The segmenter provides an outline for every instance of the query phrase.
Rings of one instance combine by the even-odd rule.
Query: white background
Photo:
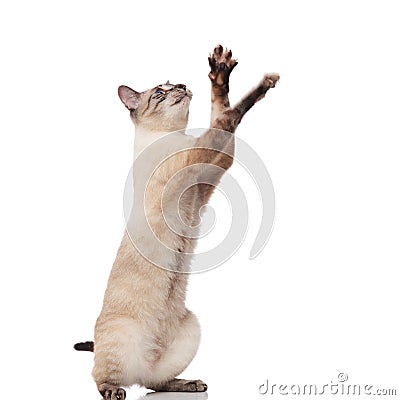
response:
[[[187,305],[200,317],[204,336],[197,356],[183,377],[204,379],[209,385],[208,399],[259,399],[258,388],[263,382],[295,384],[336,382],[338,372],[348,373],[350,382],[398,388],[399,333],[399,239],[400,215],[399,98],[400,88],[398,46],[400,31],[396,1],[337,1],[211,2],[39,1],[3,2],[0,8],[1,65],[0,150],[1,184],[0,230],[1,239],[1,378],[3,394],[25,398],[99,398],[91,377],[92,355],[71,350],[76,341],[91,340],[106,282],[123,231],[122,196],[124,182],[132,161],[133,126],[115,91],[124,83],[140,91],[165,81],[184,83],[194,92],[189,127],[207,127],[209,115],[208,53],[218,42],[230,47],[240,61],[231,78],[231,98],[237,100],[268,71],[279,71],[282,82],[248,113],[237,133],[258,152],[270,172],[276,190],[277,212],[274,231],[264,252],[252,262],[247,258],[255,233],[251,230],[240,251],[223,266],[211,272],[191,277]],[[257,229],[257,199],[249,194],[252,229]],[[134,388],[127,393],[132,400],[141,392]]]

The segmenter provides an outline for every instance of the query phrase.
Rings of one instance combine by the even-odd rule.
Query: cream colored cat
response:
[[[234,140],[232,135],[223,134],[222,130],[234,133],[244,114],[274,86],[280,77],[276,74],[269,74],[246,96],[234,107],[230,107],[228,96],[229,88],[229,75],[237,63],[232,57],[232,53],[218,45],[209,58],[211,70],[209,75],[212,85],[211,129],[197,138],[176,131],[186,128],[192,94],[184,85],[167,83],[141,93],[124,86],[118,89],[119,97],[129,111],[136,128],[134,148],[134,206],[111,272],[104,298],[103,308],[96,322],[94,342],[77,343],[75,349],[94,351],[94,366],[92,375],[102,396],[107,400],[125,399],[125,391],[121,388],[137,384],[158,391],[207,391],[207,385],[199,380],[176,379],[185,369],[196,354],[200,339],[200,328],[196,316],[185,307],[185,298],[191,254],[194,249],[196,241],[191,233],[196,232],[199,216],[199,210],[208,200],[224,172],[233,163]],[[195,178],[197,185],[189,187],[193,179],[193,171],[182,174],[162,196],[167,183],[175,174],[189,166],[199,166]],[[176,215],[177,210],[185,228],[174,232],[166,224],[164,215]],[[160,161],[165,161],[151,176],[151,172]],[[176,205],[176,193],[183,194]],[[157,147],[160,138],[167,141]],[[209,170],[206,164],[218,167]],[[160,241],[161,245],[154,240],[154,234]],[[147,223],[152,229],[145,229]]]

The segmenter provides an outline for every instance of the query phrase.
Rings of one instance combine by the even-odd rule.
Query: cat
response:
[[[234,144],[234,133],[245,113],[279,81],[279,74],[269,74],[234,107],[229,106],[229,77],[237,62],[232,56],[232,52],[218,45],[209,57],[211,88],[211,117],[210,128],[199,137],[187,135],[183,132],[187,125],[192,94],[185,85],[166,83],[140,93],[126,86],[119,86],[118,95],[129,112],[135,127],[134,154],[134,206],[109,278],[102,309],[95,326],[94,342],[77,343],[74,349],[94,352],[94,366],[92,374],[100,393],[105,400],[123,400],[127,394],[123,388],[137,384],[155,391],[198,392],[207,391],[207,385],[200,380],[175,379],[184,371],[196,354],[200,340],[200,327],[196,316],[185,307],[185,300],[191,256],[194,250],[196,239],[188,233],[192,228],[197,232],[200,208],[206,204],[223,174],[233,164]],[[163,217],[171,212],[181,218],[185,228],[174,232],[169,227]],[[184,171],[169,189],[165,190],[168,181],[180,171]],[[164,245],[153,245],[149,232],[158,237]],[[186,172],[185,167],[197,167],[195,174]],[[147,231],[143,228],[146,223],[152,228]],[[154,170],[161,160],[162,164]],[[197,184],[192,185],[193,178]],[[177,200],[176,193],[181,194]]]

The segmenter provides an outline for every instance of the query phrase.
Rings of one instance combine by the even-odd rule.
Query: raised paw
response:
[[[219,44],[210,55],[208,59],[211,70],[209,74],[209,77],[213,85],[219,86],[223,86],[228,84],[229,80],[229,76],[234,67],[237,65],[237,60],[233,59],[231,50],[225,49]]]
[[[108,389],[104,392],[103,396],[104,400],[125,400],[126,396],[126,393],[124,389],[120,388],[111,388],[113,389]]]
[[[279,80],[280,78],[279,74],[275,73],[269,73],[264,76],[263,83],[264,87],[268,89],[270,88],[274,88],[276,84]]]

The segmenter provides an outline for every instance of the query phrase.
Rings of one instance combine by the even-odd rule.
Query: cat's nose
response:
[[[182,84],[177,84],[176,83],[175,88],[184,90],[185,92],[186,90],[186,85]]]

